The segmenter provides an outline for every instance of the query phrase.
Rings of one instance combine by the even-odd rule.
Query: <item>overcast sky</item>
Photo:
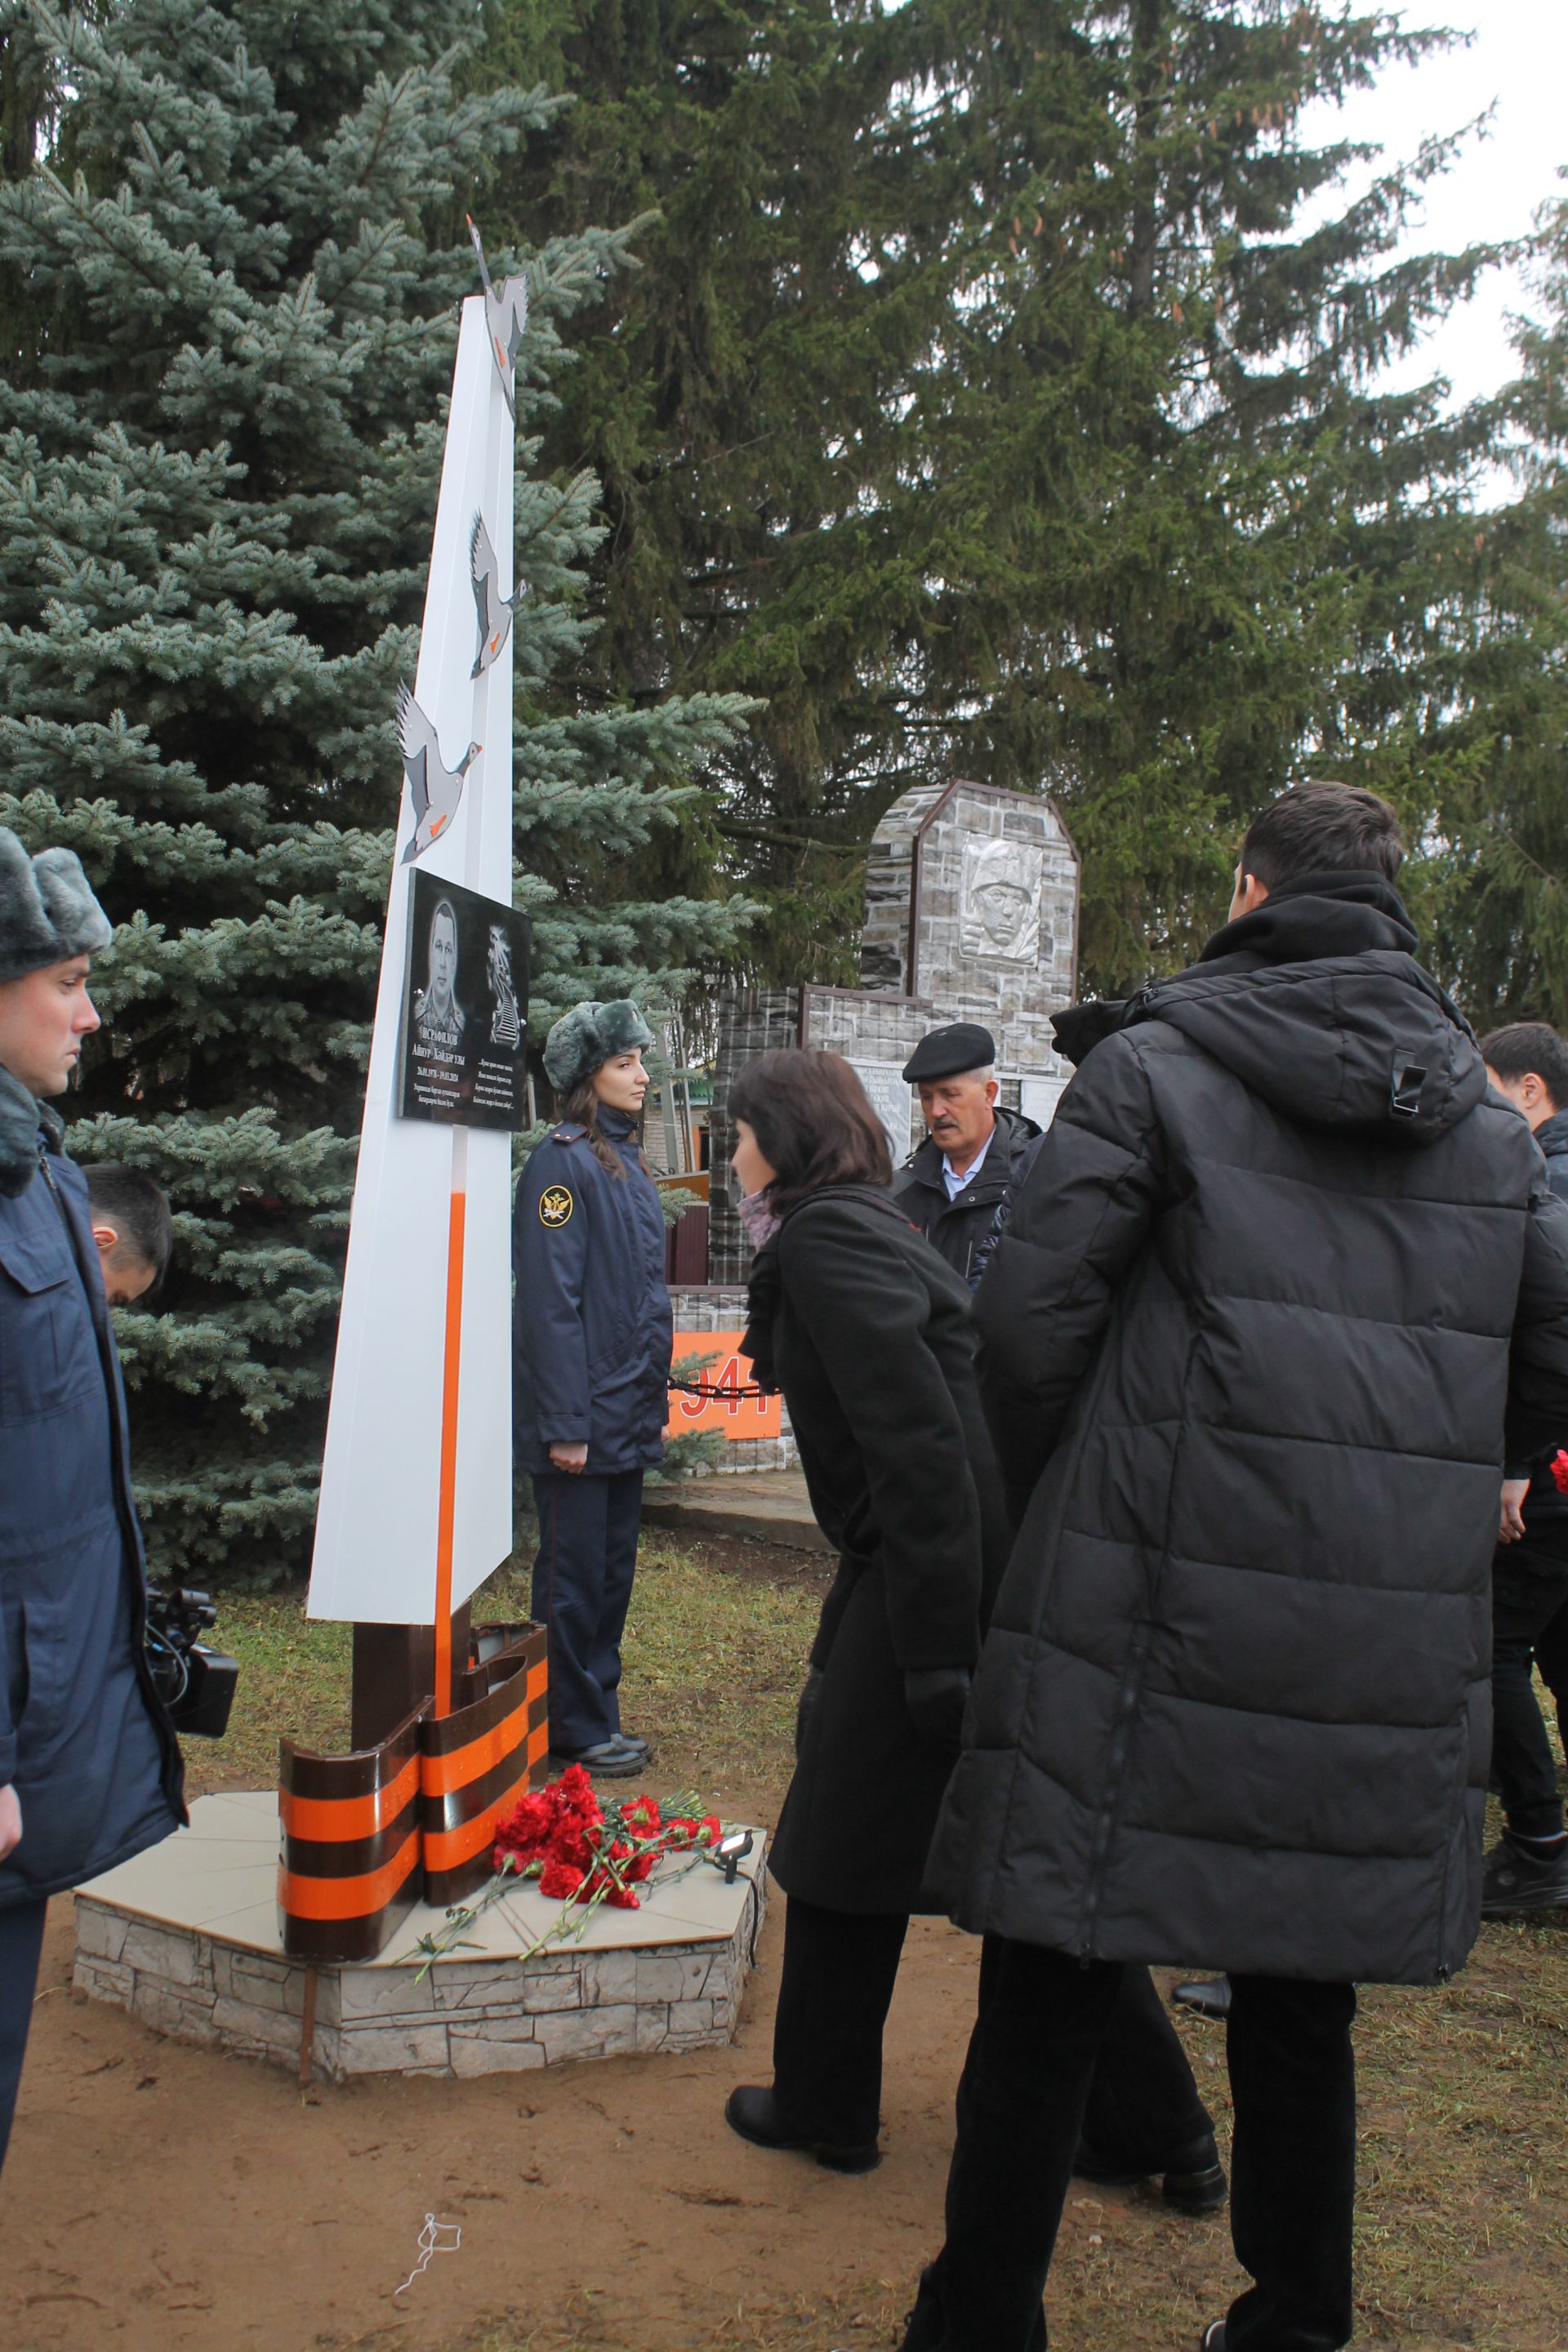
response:
[[[1413,156],[1425,137],[1458,129],[1492,106],[1489,129],[1471,141],[1451,170],[1429,187],[1422,216],[1409,230],[1410,251],[1450,250],[1524,234],[1541,203],[1568,190],[1557,173],[1568,161],[1568,0],[1429,0],[1397,10],[1408,28],[1441,25],[1472,33],[1472,42],[1407,69],[1389,69],[1371,92],[1356,94],[1342,109],[1323,104],[1300,118],[1301,137],[1313,144],[1341,137],[1381,142],[1390,161]],[[1516,373],[1508,336],[1508,314],[1531,308],[1531,297],[1516,272],[1489,274],[1472,301],[1458,310],[1416,353],[1390,373],[1394,383],[1417,382],[1439,373],[1449,378],[1459,401],[1491,391]]]

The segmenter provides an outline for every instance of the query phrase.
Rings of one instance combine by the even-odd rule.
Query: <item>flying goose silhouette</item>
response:
[[[399,682],[397,701],[399,740],[416,820],[416,827],[400,862],[415,862],[447,828],[460,803],[467,772],[483,747],[471,741],[455,772],[447,770],[443,761],[437,731],[405,682]]]
[[[479,263],[484,291],[487,323],[489,339],[509,409],[515,422],[515,363],[527,327],[529,312],[527,280],[521,272],[505,278],[498,293],[490,277],[479,233],[471,216],[466,218]]]
[[[526,590],[519,583],[510,597],[501,597],[499,586],[499,562],[481,513],[476,513],[470,539],[471,580],[478,621],[478,646],[470,676],[476,679],[497,659],[510,632],[515,604]]]

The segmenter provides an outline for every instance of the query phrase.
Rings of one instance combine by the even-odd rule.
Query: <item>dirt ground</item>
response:
[[[54,1905],[32,2046],[0,2207],[0,2341],[8,2352],[682,2352],[689,2346],[801,2352],[896,2344],[921,2262],[937,2242],[955,2080],[973,2006],[975,1948],[943,1922],[913,1927],[888,2036],[883,2166],[850,2180],[749,2147],[726,2132],[720,2109],[734,2082],[765,2081],[783,1904],[771,1912],[735,2047],[463,2083],[416,2078],[300,2089],[288,2073],[180,2045],[70,1991],[71,1906]],[[1568,2057],[1568,1927],[1489,1928],[1470,1969],[1442,1994],[1368,1994],[1360,2032],[1363,2136],[1360,2342],[1373,2346],[1549,2352],[1568,2344],[1564,2057]],[[1187,2352],[1239,2282],[1225,2221],[1182,2221],[1146,2194],[1080,2190],[1070,2200],[1048,2300],[1057,2352]],[[788,1768],[779,1721],[784,1648],[814,1608],[821,1563],[713,1543],[670,1569],[713,1593],[711,1622],[729,1606],[776,1605],[778,1663],[752,1662],[767,1742],[722,1754],[705,1732],[697,1685],[731,1658],[699,1659],[688,1689],[667,1659],[647,1679],[637,1717],[659,1740],[650,1786],[722,1787],[725,1811],[773,1817]],[[1226,2131],[1222,2036],[1196,2021],[1183,2025],[1205,2095]],[[462,2232],[400,2296],[427,2213]]]

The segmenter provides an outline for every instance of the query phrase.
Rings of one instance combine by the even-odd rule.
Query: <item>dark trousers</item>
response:
[[[1524,1838],[1552,1838],[1563,1832],[1563,1811],[1554,1759],[1531,1680],[1532,1662],[1555,1672],[1561,1715],[1563,1675],[1562,1655],[1568,1643],[1568,1522],[1546,1521],[1540,1531],[1514,1544],[1498,1547],[1493,1566],[1493,1733],[1492,1774],[1501,1798],[1508,1828]]]
[[[35,1998],[47,1906],[42,1901],[0,1909],[0,2168],[4,2164],[14,2116]]]
[[[956,2099],[957,2134],[946,2195],[946,2243],[922,2278],[903,2352],[1043,2352],[1047,2341],[1042,2297],[1093,2077],[1130,1969],[988,1937],[984,1944],[978,2013]],[[1226,2321],[1226,2352],[1335,2352],[1352,2335],[1351,2252],[1354,2180],[1353,1992],[1351,1987],[1237,1977],[1227,2032],[1235,2118],[1231,2221],[1237,2254],[1257,2283],[1233,2305]]]
[[[637,1470],[606,1476],[551,1472],[534,1475],[531,1481],[540,1527],[540,1545],[533,1570],[531,1604],[534,1620],[547,1630],[551,1748],[570,1756],[609,1739],[619,1728],[620,1647],[634,1580],[639,1528],[643,1473]]]
[[[1568,1602],[1564,1603],[1538,1635],[1535,1645],[1535,1664],[1543,1683],[1554,1700],[1560,1737],[1564,1751],[1568,1755]]]
[[[786,1905],[784,1956],[774,2031],[774,2095],[780,2112],[799,2134],[847,2147],[874,2142],[879,2125],[883,2032],[909,1923],[904,1915],[851,1915],[791,1898]],[[1152,2172],[1173,2168],[1213,2131],[1185,2053],[1146,1967],[1123,1969],[1089,2084],[1082,2134],[1096,2152],[1120,2168]]]

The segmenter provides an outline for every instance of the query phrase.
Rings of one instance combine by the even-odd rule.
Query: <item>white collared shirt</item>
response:
[[[994,1125],[973,1162],[962,1175],[954,1171],[948,1155],[942,1155],[942,1179],[949,1201],[954,1200],[965,1189],[979,1172],[997,1130]]]

